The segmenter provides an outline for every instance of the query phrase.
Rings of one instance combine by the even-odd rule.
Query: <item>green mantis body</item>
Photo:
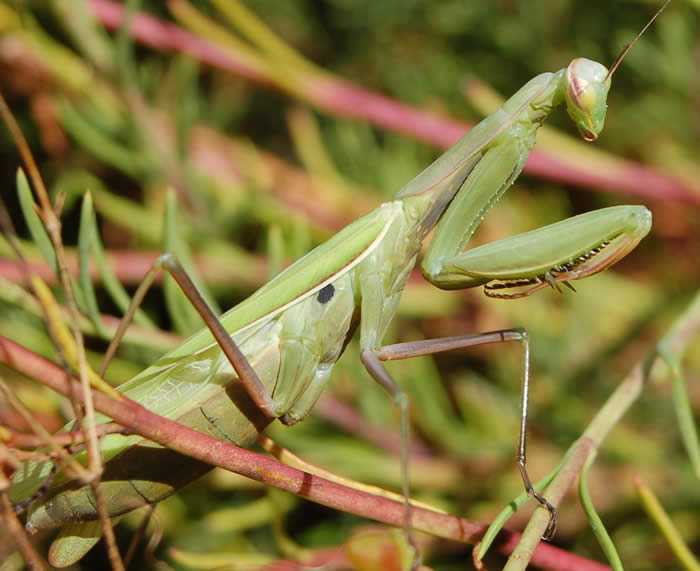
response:
[[[565,283],[602,271],[631,251],[650,229],[651,217],[646,207],[620,206],[595,211],[524,234],[465,251],[465,247],[484,216],[519,175],[534,144],[538,128],[555,107],[564,104],[585,139],[594,140],[603,126],[610,80],[607,68],[590,60],[576,59],[565,69],[536,76],[507,101],[500,110],[488,117],[402,189],[396,198],[354,222],[277,276],[253,295],[221,317],[220,323],[254,370],[260,384],[257,399],[241,388],[238,374],[208,328],[201,331],[119,388],[122,392],[157,413],[243,446],[249,445],[272,418],[290,425],[304,418],[323,391],[333,367],[358,325],[362,358],[370,373],[392,393],[406,417],[406,399],[380,363],[395,358],[405,358],[469,344],[465,341],[431,348],[408,344],[399,351],[381,347],[385,333],[394,316],[406,282],[417,261],[424,239],[434,229],[434,236],[420,267],[425,278],[443,290],[484,286],[486,294],[497,297],[521,297],[547,285]],[[106,467],[102,482],[111,515],[116,517],[141,506],[158,502],[210,468],[136,437],[112,434],[101,440]],[[70,525],[75,536],[95,527],[96,513],[89,489],[58,479],[48,496],[31,508],[27,524],[38,529]],[[25,498],[37,490],[51,468],[48,463],[28,463],[14,476],[14,499]],[[521,466],[524,470],[524,434],[521,438]],[[522,340],[502,334],[500,340]]]

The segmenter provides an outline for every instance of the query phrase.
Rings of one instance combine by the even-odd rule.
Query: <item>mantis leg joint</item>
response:
[[[178,269],[180,266],[179,262],[177,258],[173,253],[169,252],[165,252],[159,256],[154,265],[158,267],[170,270]]]

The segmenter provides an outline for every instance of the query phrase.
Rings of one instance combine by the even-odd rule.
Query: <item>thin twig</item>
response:
[[[45,445],[46,441],[44,437],[35,434],[31,434],[12,431],[9,431],[4,443],[8,446],[21,449],[33,449]],[[85,433],[81,430],[56,433],[51,436],[51,441],[55,444],[62,447],[70,446],[74,446],[85,442]],[[111,434],[119,434],[126,435],[130,434],[129,430],[115,423],[99,424],[96,428],[99,437]]]
[[[146,533],[149,524],[154,513],[154,506],[148,506],[139,527],[133,535],[124,558],[124,565],[128,568],[135,554],[138,547]]]
[[[71,318],[71,327],[76,346],[81,395],[80,399],[84,407],[85,417],[84,422],[87,433],[88,469],[90,473],[89,484],[93,491],[96,505],[105,539],[111,565],[115,571],[125,571],[117,546],[116,539],[106,507],[106,501],[99,486],[99,480],[102,473],[102,464],[97,434],[95,428],[95,413],[92,393],[89,380],[83,336],[79,326],[80,315],[77,305],[63,247],[60,220],[50,200],[49,195],[27,142],[4,98],[0,94],[0,114],[11,134],[26,168],[39,202],[41,217],[52,242],[56,256],[59,276],[66,298],[69,314]],[[65,394],[73,401],[74,392]],[[76,413],[80,407],[75,406]]]
[[[10,389],[2,379],[0,379],[0,392],[13,409],[17,411],[34,433],[34,437],[41,443],[39,445],[48,446],[56,457],[60,458],[62,464],[70,475],[83,481],[87,481],[89,475],[86,469],[79,463],[58,444],[47,430],[38,422],[24,405],[19,398],[14,395]]]
[[[1,464],[0,466],[0,510],[4,524],[4,528],[8,530],[29,568],[33,570],[39,570],[48,569],[48,565],[43,560],[36,552],[14,510],[11,502],[7,494],[10,484],[3,472]]]
[[[635,479],[635,487],[639,498],[646,513],[656,526],[665,539],[678,561],[686,571],[700,571],[700,561],[692,552],[683,540],[682,536],[678,529],[649,485],[644,482],[638,475]]]

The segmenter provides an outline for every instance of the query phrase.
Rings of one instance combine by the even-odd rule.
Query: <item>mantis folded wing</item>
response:
[[[372,376],[389,391],[402,412],[404,495],[408,498],[407,471],[408,401],[383,364],[387,360],[408,358],[476,344],[506,341],[520,341],[525,347],[524,388],[518,460],[527,490],[555,515],[554,508],[533,490],[526,472],[525,443],[528,381],[527,336],[521,329],[387,346],[382,344],[424,240],[432,230],[436,230],[420,267],[426,279],[441,289],[458,289],[483,286],[487,295],[504,298],[524,297],[547,285],[554,287],[601,272],[631,251],[650,229],[652,216],[643,206],[619,206],[588,213],[536,230],[469,250],[467,244],[486,214],[518,177],[534,144],[538,128],[555,107],[564,104],[585,140],[595,140],[603,126],[611,75],[603,65],[584,59],[576,59],[565,69],[535,77],[400,191],[396,198],[358,220],[296,262],[246,300],[216,320],[171,255],[162,257],[157,268],[171,270],[208,325],[119,389],[156,413],[245,446],[275,417],[288,425],[303,419],[323,391],[333,367],[358,325],[363,362]],[[101,484],[109,501],[110,515],[116,518],[141,506],[156,503],[207,471],[209,467],[147,442],[140,437],[110,434],[101,441],[106,468]],[[99,538],[92,523],[96,516],[90,490],[58,477],[47,496],[31,507],[27,525],[37,529],[71,526],[52,556],[53,563],[70,564]],[[14,476],[12,492],[15,501],[32,495],[52,469],[49,462],[27,463]],[[406,529],[410,531],[411,505],[406,501]]]

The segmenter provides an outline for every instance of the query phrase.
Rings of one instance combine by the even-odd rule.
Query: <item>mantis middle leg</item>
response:
[[[551,539],[556,530],[557,510],[548,500],[534,489],[527,470],[526,443],[530,377],[530,360],[529,341],[526,331],[522,329],[506,329],[484,333],[432,339],[387,345],[375,350],[366,350],[362,352],[362,361],[371,376],[391,394],[400,409],[401,415],[401,432],[402,438],[401,459],[404,487],[403,492],[405,499],[405,527],[407,535],[411,538],[411,506],[409,501],[408,470],[408,398],[384,366],[385,361],[399,360],[435,354],[441,352],[487,344],[518,341],[523,346],[523,371],[521,405],[521,417],[518,444],[517,459],[522,479],[527,492],[550,513],[550,521],[544,536],[545,539]]]

